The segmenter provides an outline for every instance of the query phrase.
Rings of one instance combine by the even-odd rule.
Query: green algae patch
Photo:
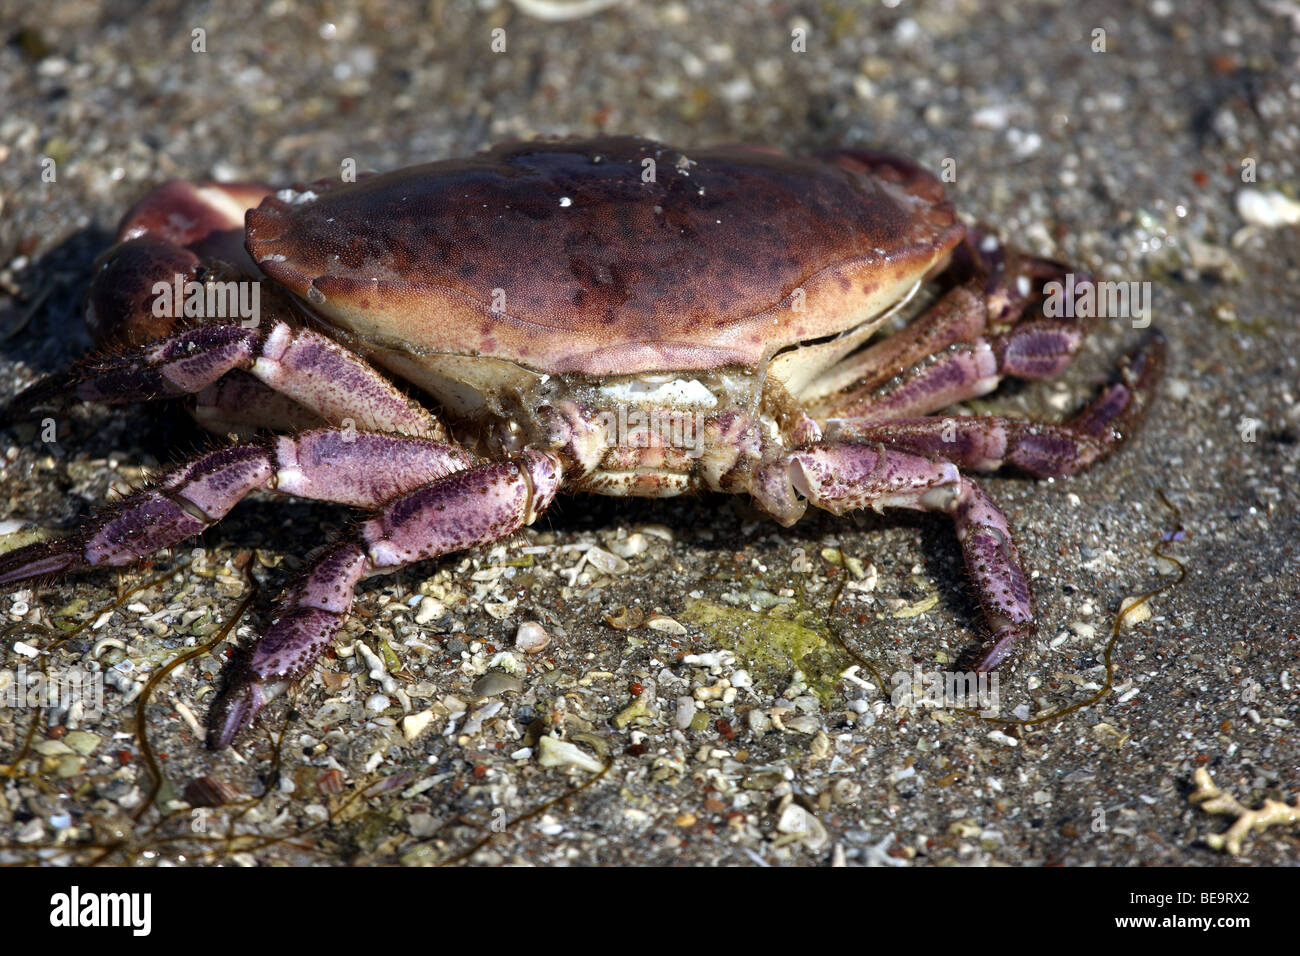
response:
[[[840,675],[848,664],[842,652],[823,629],[805,624],[814,612],[796,610],[797,605],[780,605],[762,612],[716,604],[702,599],[688,599],[682,616],[699,625],[714,642],[734,653],[739,664],[749,671],[757,684],[782,685],[790,679],[796,670],[802,672],[804,682],[826,708],[832,705],[840,681]]]

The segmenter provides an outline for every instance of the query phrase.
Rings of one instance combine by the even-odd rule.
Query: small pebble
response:
[[[688,696],[679,696],[676,701],[675,723],[678,729],[685,730],[690,727],[696,713],[696,707],[693,698]]]
[[[617,555],[624,558],[631,558],[644,552],[650,545],[645,535],[639,532],[634,532],[625,539],[613,542],[610,546],[610,550]]]
[[[1152,618],[1152,613],[1149,601],[1135,596],[1123,598],[1120,607],[1119,615],[1125,626],[1133,626]]]
[[[514,647],[524,653],[535,653],[545,648],[550,643],[550,637],[542,625],[535,621],[526,621],[521,623],[516,633]]]
[[[506,693],[511,693],[521,691],[524,685],[519,679],[498,671],[492,671],[480,677],[473,685],[472,690],[476,697],[491,697]]]
[[[798,733],[811,735],[816,733],[819,729],[819,722],[815,717],[808,715],[800,715],[787,719],[784,722],[785,729]]]

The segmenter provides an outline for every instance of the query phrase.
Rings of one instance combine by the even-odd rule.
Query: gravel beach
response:
[[[984,714],[907,699],[973,647],[980,625],[950,521],[900,512],[840,519],[818,512],[783,530],[743,500],[718,496],[653,501],[563,497],[531,528],[499,544],[369,580],[327,660],[236,749],[206,751],[202,731],[228,654],[265,628],[267,606],[311,551],[352,520],[346,509],[255,494],[197,543],[144,567],[0,590],[0,862],[145,863],[792,865],[1294,865],[1300,858],[1300,826],[1282,823],[1246,837],[1235,856],[1212,845],[1239,814],[1213,815],[1192,799],[1202,770],[1245,810],[1300,797],[1300,165],[1300,7],[1293,3],[777,2],[628,2],[558,22],[561,4],[492,2],[238,3],[0,3],[0,401],[90,349],[80,299],[120,214],[152,186],[171,178],[308,182],[354,166],[384,171],[530,136],[635,133],[686,146],[746,141],[801,155],[843,144],[884,148],[953,174],[947,189],[964,220],[1107,280],[1143,283],[1170,355],[1158,398],[1140,431],[1117,454],[1076,477],[1043,482],[1003,473],[982,482],[1011,519],[1033,590],[1040,633]],[[213,441],[176,409],[87,406],[0,433],[0,549],[37,529],[66,530],[116,495]],[[1101,319],[1074,366],[1054,381],[1005,385],[965,410],[1060,420],[1088,401],[1143,334],[1130,318]],[[40,667],[91,674],[103,703],[72,714],[29,707],[17,692]],[[1116,626],[1122,601],[1153,594]],[[253,583],[251,605],[219,643]]]

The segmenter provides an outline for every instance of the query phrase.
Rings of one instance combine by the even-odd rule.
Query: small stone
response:
[[[77,730],[67,734],[63,741],[74,751],[83,755],[89,755],[98,747],[102,739],[99,735],[85,731]]]
[[[18,832],[16,836],[17,842],[22,844],[35,843],[43,839],[44,835],[44,823],[38,818],[34,818],[26,823]]]
[[[613,718],[612,723],[618,729],[625,729],[639,719],[647,716],[649,703],[647,695],[642,694]]]
[[[76,755],[69,755],[59,758],[57,769],[57,774],[60,778],[65,779],[78,775],[82,771],[85,761],[83,757]]]
[[[1136,596],[1129,596],[1122,600],[1119,611],[1119,617],[1125,626],[1133,626],[1152,618],[1152,613],[1149,601]]]
[[[1283,226],[1300,224],[1300,204],[1277,191],[1250,188],[1239,191],[1236,197],[1236,206],[1239,214],[1248,224],[1270,229]]]
[[[799,715],[784,721],[785,728],[796,733],[811,735],[816,733],[819,729],[819,722],[815,717],[808,715]]]
[[[742,782],[743,789],[760,790],[771,790],[786,782],[786,778],[780,771],[772,770],[760,770],[747,775]]]
[[[523,689],[523,682],[513,676],[497,671],[492,671],[477,679],[472,687],[473,694],[477,697],[489,697],[496,696],[506,693],[514,693]]]
[[[693,698],[689,696],[679,696],[676,701],[675,724],[678,729],[685,730],[690,727],[696,713],[696,706]]]
[[[535,621],[526,621],[520,624],[515,637],[515,648],[524,653],[537,653],[546,647],[550,641],[549,635],[542,625]]]
[[[406,820],[408,829],[412,836],[422,839],[432,836],[437,830],[440,824],[438,820],[433,815],[426,813],[416,813],[408,816]]]
[[[385,694],[372,694],[366,700],[365,707],[368,712],[374,714],[379,714],[386,710],[391,705],[391,701]]]
[[[191,780],[186,785],[182,794],[184,800],[192,807],[216,807],[236,801],[240,795],[239,791],[228,782],[214,776],[204,775]]]
[[[778,832],[795,838],[796,842],[802,842],[811,852],[818,852],[828,845],[829,837],[825,828],[818,819],[797,803],[791,802],[782,813],[777,825]]]
[[[617,555],[624,558],[631,558],[644,552],[650,545],[645,535],[640,532],[634,532],[625,539],[613,542],[610,546],[610,550]]]
[[[461,733],[467,735],[473,735],[480,732],[484,723],[502,710],[505,704],[497,699],[484,704],[470,713],[461,729]]]

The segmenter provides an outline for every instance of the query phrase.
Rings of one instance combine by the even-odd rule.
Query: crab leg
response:
[[[252,438],[260,429],[283,433],[295,433],[327,425],[321,416],[285,395],[264,384],[246,371],[233,370],[195,395],[192,414],[199,425],[209,432],[221,435],[234,434],[241,438]]]
[[[981,283],[972,281],[950,290],[929,308],[897,332],[870,346],[849,356],[814,380],[810,387],[818,391],[817,403],[842,402],[844,398],[830,393],[853,387],[856,392],[871,391],[879,388],[909,369],[954,344],[975,339],[985,330],[987,311]]]
[[[245,370],[266,386],[336,424],[350,420],[357,429],[444,439],[445,433],[429,411],[406,396],[364,361],[322,334],[277,321],[266,331],[232,325],[205,325],[186,329],[158,342],[78,363],[69,372],[39,382],[15,397],[0,417],[0,421],[16,418],[34,407],[69,395],[80,400],[117,404],[171,398],[203,392],[232,370]]]
[[[301,579],[284,593],[273,612],[274,622],[234,671],[212,710],[208,743],[214,749],[229,745],[240,731],[249,727],[271,693],[270,687],[299,679],[313,666],[349,613],[356,584],[368,573],[397,569],[408,564],[496,541],[531,523],[553,498],[561,482],[561,463],[555,455],[528,450],[512,461],[487,464],[463,470],[394,499],[360,527],[355,539],[332,544],[312,563]]]
[[[1017,322],[1028,306],[1041,297],[1044,280],[1064,276],[1064,267],[1049,260],[1013,255],[1008,263],[1001,247],[984,254],[971,245],[962,249],[968,263],[954,267],[958,272],[974,272],[977,276],[949,290],[940,300],[898,332],[852,356],[827,372],[816,386],[819,393],[810,406],[817,417],[867,417],[889,419],[924,415],[959,401],[985,394],[997,386],[1000,377],[1043,378],[1058,374],[1069,364],[1083,341],[1085,328],[1076,320],[1038,318]],[[1088,276],[1080,276],[1075,284],[1090,282]],[[825,394],[832,389],[847,390],[838,395]]]
[[[887,421],[846,419],[829,421],[824,435],[830,439],[858,442],[880,442],[926,455],[937,455],[964,468],[991,472],[1008,463],[1038,477],[1056,477],[1075,474],[1115,449],[1133,428],[1150,400],[1163,361],[1164,338],[1156,334],[1122,364],[1120,380],[1111,385],[1073,419],[1059,425],[993,416],[932,417]]]
[[[922,416],[964,400],[990,393],[1006,375],[1029,379],[1052,377],[1066,368],[1085,338],[1079,324],[1067,321],[1040,319],[1022,323],[1006,334],[955,343],[934,357],[920,361],[882,388],[874,385],[859,385],[830,404],[826,417],[887,420]]]
[[[1006,659],[1018,640],[1034,632],[1030,592],[1005,516],[976,483],[962,476],[955,465],[886,446],[837,442],[818,442],[784,454],[755,470],[750,490],[759,505],[787,527],[799,518],[808,503],[838,515],[862,507],[899,507],[948,514],[953,520],[990,634],[974,667],[981,672],[994,669]]]
[[[422,439],[325,429],[296,436],[227,447],[204,455],[168,473],[155,485],[131,495],[114,510],[68,538],[33,544],[0,555],[0,585],[70,569],[129,565],[199,534],[222,518],[248,493],[262,488],[306,498],[363,507],[376,507],[398,495],[473,465],[475,458],[459,448]]]

